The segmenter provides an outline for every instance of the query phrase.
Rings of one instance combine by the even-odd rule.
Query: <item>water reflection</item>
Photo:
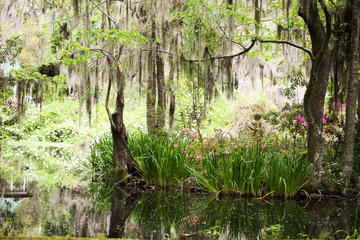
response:
[[[275,200],[268,202],[252,199],[228,200],[218,200],[212,197],[204,196],[189,196],[177,194],[153,193],[147,193],[143,195],[135,194],[116,193],[113,198],[111,213],[97,210],[90,201],[86,193],[63,189],[51,192],[34,193],[32,198],[22,199],[1,199],[0,204],[0,236],[53,236],[76,237],[123,237],[137,239],[223,239],[255,239],[260,237],[276,238],[301,238],[306,235],[313,239],[328,235],[334,236],[335,231],[344,230],[336,234],[337,238],[344,237],[345,232],[351,234],[353,230],[357,228],[360,220],[358,215],[359,205],[354,202],[335,200],[321,200],[309,202],[279,201]]]
[[[275,201],[268,202],[252,199],[230,200],[218,200],[214,198],[179,196],[167,196],[163,194],[147,194],[137,205],[133,211],[126,227],[127,231],[125,236],[146,239],[181,239],[185,237],[189,239],[255,239],[259,237],[298,238],[306,236],[317,238],[327,235],[333,235],[338,230],[344,230],[336,235],[343,238],[345,232],[351,234],[360,220],[357,213],[359,208],[358,204],[342,201],[333,201],[326,200],[314,201],[309,204],[305,202],[285,201]]]
[[[189,195],[177,193],[132,193],[116,190],[110,201],[111,209],[101,211],[95,207],[87,193],[78,188],[71,189],[57,186],[69,185],[78,183],[79,174],[80,158],[73,149],[69,148],[44,147],[0,146],[0,195],[11,188],[23,190],[25,182],[26,190],[30,190],[33,197],[24,199],[6,198],[0,198],[0,236],[52,236],[75,237],[123,237],[137,239],[241,239],[254,239],[260,237],[271,239],[278,238],[299,238],[306,236],[317,238],[328,235],[343,238],[345,233],[352,234],[354,229],[360,229],[359,204],[355,202],[340,200],[284,201],[274,200],[269,202],[253,199],[225,199],[219,200],[214,197],[199,195]],[[29,188],[28,183],[37,181],[36,187]]]
[[[53,236],[86,237],[106,237],[109,224],[109,219],[108,214],[97,210],[91,203],[87,194],[65,189],[49,193],[45,192],[36,192],[33,197],[20,200],[9,198],[0,200],[0,233],[3,236]]]

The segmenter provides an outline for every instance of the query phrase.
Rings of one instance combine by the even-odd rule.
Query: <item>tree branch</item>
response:
[[[107,89],[105,105],[106,111],[108,115],[109,120],[110,120],[111,125],[115,130],[116,128],[116,126],[112,117],[111,110],[110,112],[109,105],[109,100],[111,88],[112,80],[112,74],[113,73],[109,72],[109,78],[108,89]],[[108,57],[108,60],[109,66],[111,62],[109,58]]]
[[[101,8],[100,7],[94,0],[90,0],[95,6],[96,7],[104,14],[109,18],[107,19],[109,19],[114,23],[116,24],[117,22],[108,14]]]
[[[260,39],[259,41],[263,43],[271,43],[284,44],[289,45],[293,47],[297,48],[304,51],[310,56],[311,60],[313,60],[313,55],[311,51],[310,50],[296,44],[288,41],[282,40],[274,40]]]
[[[318,0],[325,14],[326,24],[326,32],[325,39],[321,47],[319,52],[316,57],[323,58],[324,55],[328,47],[328,43],[329,44],[332,32],[331,23],[331,16],[327,7],[324,1],[322,0]]]
[[[246,53],[252,49],[255,44],[257,40],[255,38],[251,43],[249,47],[244,49],[243,51],[237,53],[232,55],[220,56],[213,57],[202,59],[186,59],[183,57],[184,60],[188,62],[201,62],[212,61],[218,59],[225,59],[237,57],[242,55]]]

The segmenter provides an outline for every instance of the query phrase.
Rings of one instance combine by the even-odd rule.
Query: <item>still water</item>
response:
[[[3,178],[8,182],[13,181],[14,188],[25,188],[33,194],[31,198],[0,198],[0,236],[33,236],[91,237],[91,238],[112,236],[139,239],[255,239],[260,237],[265,239],[286,238],[316,238],[327,236],[343,237],[347,234],[352,234],[355,229],[360,229],[359,202],[341,199],[317,199],[298,201],[292,201],[245,199],[217,199],[211,196],[153,192],[134,195],[115,194],[108,209],[100,209],[93,204],[85,188],[81,185],[69,186],[78,174],[77,170],[81,160],[81,154],[74,154],[72,149],[57,149],[53,147],[33,148],[25,150],[18,147],[2,147],[1,168]],[[33,177],[40,178],[41,184],[32,185],[27,183]],[[60,184],[65,177],[68,185],[64,187]],[[56,179],[49,178],[56,172]],[[53,160],[43,159],[56,156]],[[12,158],[11,153],[17,155]],[[8,185],[6,191],[10,190]]]
[[[125,230],[123,237],[147,239],[180,239],[185,236],[189,239],[255,239],[260,236],[288,238],[300,238],[306,236],[313,238],[334,234],[337,230],[343,230],[337,234],[339,237],[345,233],[351,233],[359,224],[358,210],[360,206],[355,203],[342,200],[314,200],[310,202],[280,201],[273,201],[267,202],[251,199],[227,200],[219,200],[215,198],[200,196],[188,196],[176,194],[152,193],[144,194],[137,199],[130,212],[114,212],[96,209],[92,204],[87,194],[76,190],[55,190],[51,192],[35,193],[32,198],[20,199],[7,198],[0,201],[0,232],[2,236],[52,236],[85,237],[105,237],[109,235],[110,228],[122,224]],[[111,214],[123,217],[125,215],[127,221],[118,223],[112,222]],[[118,199],[120,205],[127,200]]]

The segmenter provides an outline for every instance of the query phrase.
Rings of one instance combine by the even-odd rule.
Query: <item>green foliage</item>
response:
[[[7,60],[10,64],[14,64],[16,61],[16,57],[20,54],[23,49],[23,40],[20,36],[16,35],[14,35],[6,40],[4,45],[4,43],[1,43],[0,46],[0,64],[6,62]]]
[[[268,193],[286,198],[294,196],[305,184],[310,175],[309,164],[302,155],[288,152],[280,147],[274,147],[274,143],[263,143],[257,142],[252,145],[245,145],[237,140],[229,138],[221,134],[217,137],[206,138],[206,142],[200,142],[197,133],[184,128],[183,134],[171,138],[165,135],[157,136],[150,136],[141,132],[131,134],[128,139],[130,151],[142,171],[144,179],[150,184],[161,187],[162,189],[173,186],[183,186],[185,179],[191,175],[201,189],[217,194],[219,193],[258,196]],[[94,181],[99,184],[111,185],[107,179],[113,179],[112,164],[112,140],[108,135],[95,141],[92,147],[92,153],[89,159],[90,163],[85,167],[90,170],[88,176]],[[99,178],[99,174],[106,177]]]
[[[306,183],[309,178],[311,174],[309,166],[309,162],[306,161],[305,156],[297,155],[292,156],[292,158],[282,153],[272,151],[269,157],[267,168],[267,182],[270,192],[274,192],[275,195],[284,196],[285,198],[294,196]]]
[[[140,47],[145,45],[147,43],[147,39],[141,35],[136,31],[132,30],[126,31],[121,31],[117,29],[103,30],[105,29],[91,29],[89,30],[79,30],[75,35],[74,43],[70,46],[69,50],[64,51],[62,60],[64,64],[68,65],[78,65],[82,63],[87,63],[92,59],[99,58],[103,55],[112,58],[114,57],[112,52],[108,51],[108,47],[123,46],[132,51]],[[97,46],[103,42],[106,42],[106,47],[102,48]],[[88,41],[88,47],[83,45],[81,42]],[[125,64],[125,61],[121,63]]]
[[[36,183],[38,188],[42,190],[52,189],[55,187],[62,187],[74,184],[79,180],[78,173],[79,175],[78,167],[81,158],[76,149],[71,149],[52,147],[42,147],[32,143],[31,145],[21,146],[1,145],[0,157],[3,161],[0,161],[0,173],[3,178],[9,185],[12,177],[14,185],[17,189],[22,189],[25,180],[29,184]]]
[[[294,104],[295,104],[295,100],[296,100],[299,98],[296,93],[297,88],[300,87],[305,87],[307,84],[307,80],[305,75],[300,68],[298,71],[294,70],[292,72],[288,73],[287,74],[287,80],[289,81],[290,85],[290,86],[280,89],[280,94],[285,97],[289,100]]]
[[[187,142],[174,138],[172,139],[165,135],[159,136],[152,136],[141,133],[129,135],[129,148],[133,156],[137,162],[144,176],[144,179],[150,184],[154,184],[163,188],[179,185],[188,176],[185,164],[189,155],[188,151],[186,150]]]
[[[65,21],[61,21],[57,20],[55,24],[53,30],[53,31],[50,37],[51,49],[53,53],[55,53],[61,49],[61,47],[65,45],[66,44],[66,40],[68,39],[70,34],[68,29],[67,28],[67,22]]]
[[[203,158],[200,169],[200,172],[190,167],[189,168],[197,182],[208,190],[214,193],[218,193],[221,191],[227,194],[238,193],[236,194],[259,196],[262,191],[263,174],[265,161],[264,151],[262,151],[261,147],[248,148],[250,149],[242,148],[231,153],[219,154],[211,153]]]
[[[303,156],[294,156],[290,159],[284,152],[280,152],[276,149],[255,145],[253,146],[250,145],[234,149],[230,152],[215,154],[212,152],[208,155],[203,157],[200,166],[200,170],[196,170],[190,166],[189,169],[198,184],[205,190],[215,193],[220,193],[259,196],[266,193],[272,193],[272,195],[281,196],[285,198],[294,196],[304,185],[310,176],[309,163],[305,160]]]

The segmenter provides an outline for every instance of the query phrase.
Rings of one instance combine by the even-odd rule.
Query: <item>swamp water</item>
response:
[[[255,239],[261,236],[268,239],[283,238],[302,238],[306,236],[317,238],[329,235],[343,237],[360,228],[360,206],[358,202],[348,201],[337,199],[314,199],[307,201],[293,201],[242,199],[224,199],[220,200],[215,197],[199,195],[188,195],[176,193],[145,193],[141,195],[126,197],[115,196],[112,207],[106,210],[96,208],[92,203],[88,195],[80,185],[73,187],[64,187],[60,183],[76,184],[76,178],[79,174],[78,166],[83,157],[73,148],[0,146],[1,177],[8,183],[12,181],[13,189],[18,189],[31,191],[32,197],[28,198],[0,198],[0,237],[9,236],[17,237],[22,236],[51,236],[74,237],[105,237],[121,230],[122,237],[139,239]],[[39,183],[35,186],[27,184],[37,178]],[[11,191],[10,186],[6,186],[6,192]]]

